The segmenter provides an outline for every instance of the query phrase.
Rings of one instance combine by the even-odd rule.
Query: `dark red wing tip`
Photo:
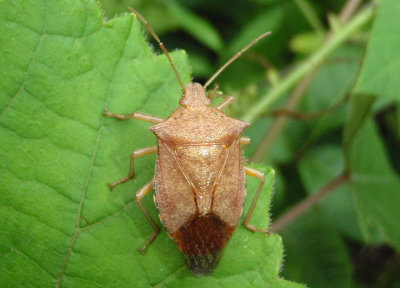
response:
[[[201,216],[197,215],[180,228],[178,230],[172,237],[175,241],[184,258],[185,263],[194,276],[198,277],[212,273],[218,263],[224,247],[234,229],[234,227],[229,226],[217,216],[212,213]]]
[[[191,272],[195,277],[199,277],[207,275],[212,273],[213,272],[221,257],[221,253],[216,253],[218,254],[200,255],[184,255],[183,253],[184,261],[185,263]]]

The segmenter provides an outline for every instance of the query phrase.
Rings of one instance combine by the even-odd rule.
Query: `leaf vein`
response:
[[[38,43],[32,55],[30,62],[27,67],[26,71],[23,77],[21,82],[20,87],[17,91],[12,97],[7,105],[0,114],[0,120],[4,115],[10,108],[16,99],[18,94],[22,91],[24,90],[24,86],[28,77],[33,63],[35,62],[37,54],[45,36],[46,36],[47,20],[48,16],[47,5],[46,6],[46,10],[44,19],[43,24],[41,35],[39,39]]]
[[[93,127],[85,123],[73,118],[69,117],[65,115],[61,114],[55,110],[51,109],[47,104],[36,97],[35,97],[33,93],[29,92],[29,90],[24,90],[24,91],[41,104],[49,111],[51,112],[60,118],[69,120],[79,124],[97,132],[98,131],[98,127]]]
[[[60,229],[50,225],[46,223],[37,217],[36,215],[30,214],[26,212],[19,210],[13,206],[11,205],[2,205],[1,208],[10,208],[19,213],[29,217],[33,218],[38,222],[44,225],[49,228],[53,229],[67,236],[69,236],[69,234],[61,230]]]
[[[36,178],[29,178],[31,179],[26,178],[22,178],[18,176],[18,175],[8,168],[6,168],[8,172],[14,176],[17,179],[24,182],[34,182],[44,186],[55,192],[55,193],[72,202],[76,204],[80,203],[76,201],[64,194],[56,190],[55,188],[48,184]]]
[[[75,223],[76,225],[75,231],[71,238],[70,244],[68,246],[67,252],[59,274],[57,278],[56,284],[56,288],[62,287],[61,286],[62,279],[76,240],[81,230],[80,225],[81,218],[82,208],[90,178],[92,174],[97,151],[101,136],[104,125],[104,117],[101,118],[101,124],[98,130],[98,133],[88,173],[81,195],[81,199],[79,204]],[[129,37],[132,31],[133,22],[132,21],[133,18],[131,18],[131,22],[129,28],[121,54],[113,70],[112,76],[105,101],[105,109],[107,108],[108,100],[111,93],[115,76],[116,71],[125,53],[126,48]]]
[[[31,257],[25,253],[21,251],[14,249],[16,248],[11,248],[10,251],[11,252],[15,253],[29,260],[37,266],[43,271],[47,274],[51,276],[51,277],[55,279],[55,276],[53,275],[48,271],[38,262]]]
[[[136,201],[134,200],[132,200],[128,202],[118,210],[115,212],[95,222],[90,224],[83,228],[82,227],[82,231],[84,231],[88,230],[113,218],[118,216],[119,215],[129,206]]]
[[[179,272],[185,268],[184,264],[183,266],[179,267],[176,271],[173,272],[162,280],[162,281],[157,284],[151,287],[156,288],[161,287],[162,283],[163,284],[169,279],[173,277]]]
[[[29,137],[23,136],[19,134],[14,130],[13,130],[10,128],[3,125],[4,124],[0,122],[0,126],[4,128],[6,130],[13,133],[15,135],[25,141],[26,140],[36,141],[39,140],[48,140],[50,144],[54,145],[57,149],[71,152],[85,157],[89,159],[91,159],[91,157],[77,150],[76,151],[69,148],[62,147],[56,144],[58,143],[51,141],[51,139],[47,137],[47,135],[40,137]],[[2,150],[5,152],[8,152],[4,150]]]
[[[96,282],[92,280],[82,278],[81,276],[72,275],[70,274],[66,274],[69,276],[67,277],[76,278],[83,281],[84,282],[85,282],[96,285],[98,287],[106,287],[104,286],[103,286]]]

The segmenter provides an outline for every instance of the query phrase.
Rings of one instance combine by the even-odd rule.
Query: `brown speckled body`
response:
[[[205,275],[212,272],[219,260],[223,248],[235,229],[241,216],[246,192],[245,187],[245,175],[258,178],[260,182],[254,197],[243,221],[243,225],[252,232],[258,231],[268,234],[267,230],[255,227],[249,223],[265,180],[264,174],[260,171],[243,165],[240,144],[247,145],[251,142],[248,137],[239,137],[249,123],[227,117],[221,110],[228,106],[233,100],[233,96],[228,96],[216,106],[210,106],[211,100],[205,94],[205,90],[224,69],[258,41],[271,33],[265,32],[252,41],[225,63],[203,86],[197,83],[189,83],[184,86],[175,67],[165,47],[146,20],[135,9],[129,8],[147,27],[166,56],[181,87],[182,97],[179,103],[182,107],[177,109],[165,120],[158,117],[138,112],[126,114],[118,114],[105,111],[103,115],[121,120],[135,119],[155,124],[149,128],[157,136],[157,146],[147,147],[135,150],[130,157],[129,174],[112,183],[108,184],[111,189],[135,176],[134,165],[135,159],[153,153],[158,153],[154,178],[137,191],[135,199],[154,232],[139,251],[144,253],[146,249],[155,239],[161,230],[141,201],[153,188],[155,201],[161,221],[181,252],[188,267],[195,276]],[[210,98],[217,88],[209,93]]]
[[[237,225],[242,212],[243,204],[245,197],[245,176],[240,147],[240,136],[243,130],[247,127],[248,123],[227,117],[223,112],[209,105],[211,101],[204,95],[204,88],[198,83],[188,83],[186,87],[186,94],[179,103],[183,106],[173,112],[167,120],[161,123],[151,126],[150,130],[157,136],[158,150],[154,183],[154,200],[159,212],[159,216],[168,233],[182,253],[188,266],[195,275],[210,273],[217,263],[222,249]]]

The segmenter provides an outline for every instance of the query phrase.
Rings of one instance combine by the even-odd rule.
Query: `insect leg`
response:
[[[258,170],[248,167],[244,167],[246,175],[258,178],[260,181],[258,188],[250,207],[247,213],[243,222],[244,226],[250,230],[254,232],[257,231],[263,232],[269,235],[269,231],[265,229],[260,229],[248,224],[251,218],[253,211],[255,207],[265,180],[265,176],[264,173]]]
[[[272,33],[270,32],[266,32],[259,36],[248,44],[241,50],[238,52],[227,61],[218,71],[213,74],[210,78],[204,85],[204,89],[206,89],[215,79],[223,70],[238,58],[246,51],[255,44],[261,39]]]
[[[144,17],[131,7],[127,8],[138,17],[146,26],[153,37],[157,42],[164,53],[168,59],[169,62],[174,72],[181,87],[182,93],[182,95],[185,95],[185,88],[180,77],[176,68],[165,46],[161,41],[150,25],[144,18]]]
[[[217,105],[215,107],[219,110],[221,110],[225,108],[231,104],[234,100],[234,97],[232,96],[227,96],[224,100]]]
[[[213,89],[208,93],[207,97],[211,99],[212,98],[217,97],[220,95],[217,92],[219,88],[219,85],[217,84],[215,84]]]
[[[120,120],[124,120],[133,119],[149,122],[153,124],[155,124],[160,123],[164,121],[164,119],[149,115],[141,113],[137,113],[121,114],[117,114],[106,111],[104,111],[104,116],[112,117]]]
[[[130,163],[129,174],[126,176],[113,183],[109,184],[110,190],[111,190],[117,185],[121,183],[123,183],[134,177],[134,162],[135,158],[158,152],[157,151],[157,146],[152,146],[150,147],[144,148],[136,150],[131,154],[130,159]]]
[[[219,103],[219,104],[215,106],[218,110],[221,110],[225,108],[231,104],[234,100],[234,97],[232,96],[223,95],[218,93],[217,92],[219,88],[219,84],[215,84],[214,88],[209,92],[207,97],[211,99],[211,98],[218,97],[222,97],[225,99]]]
[[[151,181],[144,185],[141,189],[136,192],[136,201],[143,213],[146,218],[153,228],[154,232],[147,241],[139,250],[142,253],[144,253],[149,244],[152,243],[160,231],[160,227],[157,225],[141,202],[141,200],[153,187],[153,178]]]
[[[250,144],[251,140],[249,137],[241,137],[240,140],[240,144],[242,145],[246,145],[246,146]]]

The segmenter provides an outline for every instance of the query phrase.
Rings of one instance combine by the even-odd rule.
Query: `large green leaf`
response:
[[[353,190],[356,203],[359,220],[362,232],[366,241],[371,242],[380,242],[385,241],[400,251],[400,231],[398,228],[398,219],[400,219],[400,212],[398,204],[400,201],[400,179],[393,171],[387,159],[384,147],[371,120],[367,119],[353,139],[349,142],[347,160],[351,175],[350,183]]]
[[[279,235],[267,237],[261,233],[252,233],[240,225],[227,246],[226,252],[214,274],[200,279],[194,278],[186,269],[177,249],[164,230],[143,256],[137,250],[153,232],[135,203],[134,192],[151,179],[154,171],[154,156],[139,158],[135,163],[136,175],[134,179],[110,192],[106,184],[128,173],[129,156],[133,150],[156,144],[154,137],[146,128],[150,125],[137,121],[120,121],[103,117],[104,109],[121,113],[139,111],[165,118],[175,109],[180,95],[180,87],[165,56],[154,56],[144,39],[139,25],[133,16],[128,14],[105,23],[101,12],[95,0],[77,1],[45,0],[7,1],[0,2],[0,110],[0,170],[0,220],[0,287],[164,287],[182,285],[201,287],[206,284],[222,287],[261,287],[303,287],[277,278],[282,260],[282,244]],[[270,168],[258,167],[266,173],[266,183],[252,221],[256,225],[266,228],[274,173]],[[185,52],[179,51],[171,55],[184,82],[190,81],[189,66]],[[258,183],[256,178],[248,179],[248,199],[252,199]],[[151,196],[144,199],[144,204],[154,218],[158,219]],[[246,201],[245,210],[249,207],[250,201]]]
[[[364,122],[366,118],[370,115],[370,111],[376,99],[375,97],[364,95],[359,95],[355,94],[350,98],[349,111],[347,117],[343,134],[343,143],[344,151],[346,155],[346,159],[348,158],[347,154],[349,153],[351,143],[353,139]]]
[[[339,146],[329,145],[324,145],[315,148],[307,153],[300,161],[298,166],[300,175],[307,193],[312,194],[339,175],[345,170],[342,150]],[[326,216],[328,220],[326,224],[335,226],[341,232],[347,236],[357,240],[362,240],[361,232],[358,223],[355,203],[348,183],[343,183],[319,202],[319,206]]]
[[[339,287],[342,288],[351,287],[351,266],[349,257],[344,244],[336,230],[332,225],[327,225],[327,220],[319,210],[314,208],[291,223],[282,230],[282,234],[284,241],[286,255],[285,268],[283,274],[286,278],[297,281],[307,283],[310,287],[333,288]]]
[[[398,33],[400,29],[400,1],[396,0],[381,0],[379,5],[370,40],[369,41],[366,55],[355,90],[356,93],[365,94],[370,94],[400,101],[400,83],[398,80],[398,76],[400,69],[400,38]]]
[[[302,110],[310,113],[329,108],[341,102],[350,91],[354,84],[359,66],[361,55],[363,51],[358,47],[353,47],[349,46],[343,46],[338,49],[331,56],[319,69],[309,88],[300,106]],[[307,137],[306,144],[309,145],[314,142],[320,137],[342,126],[345,121],[345,106],[343,105],[319,118],[306,122],[307,127],[311,130],[310,135]]]

